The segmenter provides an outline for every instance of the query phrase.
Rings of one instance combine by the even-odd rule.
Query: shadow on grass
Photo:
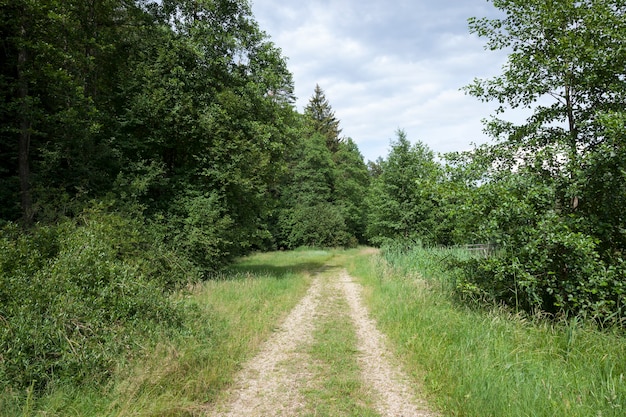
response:
[[[241,264],[236,264],[229,267],[219,276],[214,278],[228,280],[237,279],[245,277],[248,278],[252,276],[257,277],[265,277],[269,276],[281,279],[297,274],[302,274],[307,273],[311,274],[320,273],[325,271],[330,267],[323,261],[305,261],[307,262],[296,263],[288,265],[280,266],[268,264],[255,264],[251,265]]]

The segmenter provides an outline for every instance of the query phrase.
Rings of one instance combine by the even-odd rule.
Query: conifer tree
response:
[[[334,112],[326,97],[324,92],[320,86],[316,85],[314,93],[305,109],[305,114],[309,119],[314,131],[320,133],[325,137],[328,148],[334,153],[339,149],[339,143],[343,141],[340,136],[341,130],[339,127],[339,121],[335,116]]]

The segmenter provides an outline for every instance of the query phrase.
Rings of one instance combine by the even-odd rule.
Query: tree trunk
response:
[[[578,168],[578,131],[575,118],[574,112],[572,94],[572,87],[569,85],[565,85],[565,95],[567,115],[568,124],[569,132],[569,143],[571,155],[570,156],[572,163],[573,167]]]

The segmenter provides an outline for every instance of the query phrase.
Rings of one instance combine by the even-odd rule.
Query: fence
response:
[[[484,244],[470,244],[458,246],[461,248],[470,252],[476,253],[486,257],[494,253],[498,248],[497,244],[489,243]]]

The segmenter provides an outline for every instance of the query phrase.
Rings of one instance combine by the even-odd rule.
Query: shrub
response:
[[[0,353],[0,382],[15,388],[44,388],[53,381],[80,383],[105,379],[111,374],[118,360],[134,350],[133,340],[168,327],[180,325],[184,312],[168,298],[153,262],[156,255],[144,256],[151,249],[139,222],[119,215],[92,209],[73,221],[68,220],[57,226],[38,227],[26,235],[13,225],[5,225],[0,241]]]
[[[529,312],[542,311],[554,314],[581,315],[603,320],[613,320],[621,316],[621,309],[626,301],[623,276],[626,271],[623,261],[619,260],[609,267],[597,251],[597,239],[571,229],[569,225],[553,214],[539,223],[537,228],[525,236],[519,247],[510,247],[491,258],[467,260],[461,264],[463,272],[457,286],[458,293],[465,297],[484,298],[503,303]]]
[[[317,247],[352,247],[357,245],[357,241],[355,237],[349,233],[346,223],[340,208],[330,203],[324,202],[318,204],[309,206],[303,205],[299,205],[288,212],[287,219],[282,223],[289,235],[286,240],[290,248],[296,248],[300,246]]]
[[[168,233],[171,237],[170,242],[175,251],[182,254],[188,259],[203,273],[207,275],[222,267],[233,257],[232,253],[234,246],[232,238],[234,223],[224,208],[222,200],[216,192],[207,195],[190,193],[180,198],[176,204],[176,213],[172,213],[167,221]]]

